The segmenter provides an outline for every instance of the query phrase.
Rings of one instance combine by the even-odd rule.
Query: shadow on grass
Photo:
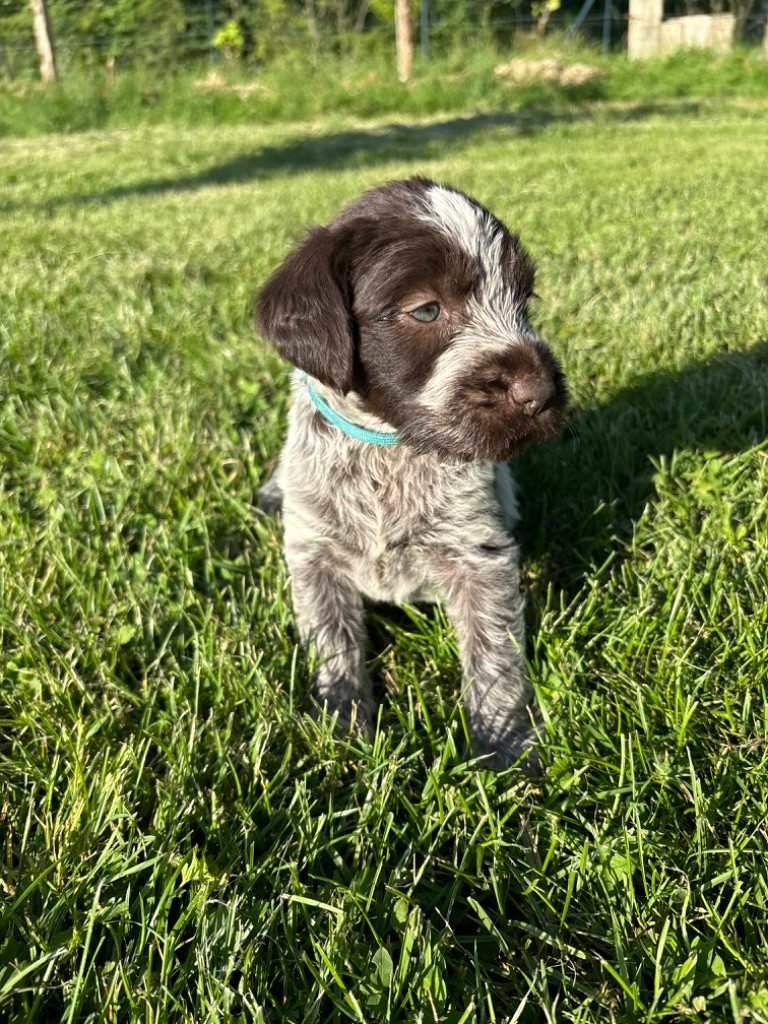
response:
[[[385,162],[412,161],[418,164],[444,155],[447,147],[470,145],[479,134],[497,131],[524,137],[533,135],[556,123],[570,123],[605,118],[618,122],[640,121],[651,116],[697,114],[699,103],[646,103],[611,109],[586,107],[565,110],[530,107],[511,112],[486,113],[421,124],[393,123],[370,129],[353,129],[327,134],[306,135],[275,146],[267,146],[191,174],[155,179],[132,185],[121,185],[76,195],[55,197],[42,203],[40,208],[48,210],[71,204],[109,203],[130,197],[159,195],[171,192],[187,192],[209,187],[235,185],[303,171],[373,167]]]
[[[569,430],[559,439],[529,450],[513,465],[522,497],[523,516],[519,533],[524,556],[536,563],[539,580],[573,596],[582,585],[585,573],[602,564],[631,537],[633,528],[654,492],[655,461],[681,451],[735,453],[746,450],[768,437],[768,340],[763,340],[740,352],[726,353],[677,371],[652,372],[618,392],[605,405],[573,409]]]
[[[619,558],[648,502],[653,498],[656,461],[682,452],[727,454],[745,451],[768,437],[768,339],[741,351],[724,353],[681,369],[649,373],[614,394],[605,404],[573,408],[568,427],[561,438],[532,447],[512,464],[521,494],[522,518],[517,533],[524,561],[534,568],[526,588],[531,596],[528,606],[534,630],[541,605],[536,596],[550,584],[569,599],[577,595],[587,577],[612,557]],[[381,657],[402,632],[412,631],[411,614],[405,609],[384,605],[368,609],[369,657]],[[429,623],[439,613],[431,606],[422,606]],[[377,699],[381,697],[381,683],[376,673]]]

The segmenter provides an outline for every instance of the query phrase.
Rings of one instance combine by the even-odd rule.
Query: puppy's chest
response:
[[[374,457],[362,460],[352,467],[343,460],[332,467],[326,466],[319,512],[325,528],[345,557],[362,592],[373,599],[397,603],[428,598],[429,585],[426,554],[444,528],[444,520],[449,511],[450,497],[444,483],[418,465]]]
[[[374,599],[399,603],[428,598],[429,584],[425,555],[434,532],[434,521],[430,519],[426,503],[419,497],[407,499],[397,481],[382,481],[372,476],[359,494],[359,503],[348,523],[353,523],[356,540],[352,556],[361,590],[368,596]]]
[[[430,564],[437,548],[464,549],[470,520],[476,533],[478,518],[496,500],[491,498],[493,487],[493,466],[479,463],[449,464],[414,454],[408,447],[382,448],[348,442],[329,432],[314,429],[303,434],[297,429],[289,439],[286,466],[303,467],[301,472],[283,472],[286,517],[298,516],[305,529],[331,543],[355,578],[361,592],[374,599],[397,603],[433,599]]]
[[[339,466],[339,472],[332,472],[331,488],[325,492],[331,499],[331,506],[328,510],[343,540],[363,553],[378,556],[385,552],[395,552],[411,545],[424,543],[428,535],[433,532],[435,521],[444,517],[443,502],[435,500],[434,490],[427,492],[422,484],[409,473],[393,475],[381,471],[375,466],[370,469],[360,469],[350,475]]]

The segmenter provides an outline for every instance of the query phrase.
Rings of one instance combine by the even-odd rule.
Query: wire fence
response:
[[[231,6],[221,0],[201,0],[198,8],[187,6],[184,27],[147,26],[125,33],[92,32],[86,35],[53,29],[59,73],[65,76],[71,68],[110,66],[124,67],[140,64],[167,69],[204,62],[217,63],[223,59],[222,51],[213,44],[216,33],[231,17]],[[238,57],[245,65],[267,61],[283,53],[304,54],[307,59],[390,51],[394,45],[394,27],[371,14],[366,0],[362,0],[363,19],[359,17],[357,26],[340,29],[326,25],[311,25],[301,16],[261,25],[255,19],[245,24],[244,44]],[[413,38],[423,58],[437,56],[469,37],[481,34],[501,45],[513,45],[518,33],[534,33],[542,22],[526,8],[509,5],[483,20],[482,25],[442,14],[438,0],[424,0],[428,5],[426,18],[420,18],[417,3]],[[36,70],[37,58],[30,18],[16,14],[13,18],[0,18],[0,71],[12,78]],[[606,49],[620,50],[625,47],[628,21],[628,0],[611,0],[608,5],[598,4],[578,23],[580,36],[607,44]],[[547,18],[547,33],[566,33],[577,18],[582,0],[567,1]],[[665,0],[665,17],[713,10],[711,0]],[[768,0],[746,20],[744,39],[748,42],[761,40],[768,15]]]
[[[170,67],[207,61],[217,63],[224,59],[224,53],[213,44],[216,29],[196,26],[180,32],[149,35],[145,32],[83,36],[54,34],[57,62],[60,72],[66,74],[67,68],[109,63],[124,66],[140,63]],[[302,24],[286,24],[263,34],[256,31],[248,32],[240,59],[244,64],[257,63],[285,53],[305,53],[308,59],[334,55],[347,55],[388,50],[394,46],[394,26],[374,22],[361,32],[349,31],[342,33],[318,30],[312,35]],[[37,59],[34,41],[30,36],[3,37],[0,27],[0,63],[8,74],[14,76],[35,68]],[[433,17],[427,24],[427,39],[422,42],[419,35],[424,31],[417,22],[414,26],[414,42],[423,56],[437,55],[462,34],[454,26],[446,27]],[[533,32],[538,20],[528,14],[501,19],[497,18],[483,26],[485,33],[501,42],[510,40],[519,32]],[[585,21],[582,31],[600,33],[604,18],[600,14]],[[567,21],[552,17],[548,25],[551,30],[566,29]],[[614,29],[618,38],[625,29],[625,23],[616,19]],[[475,36],[476,26],[466,25],[463,30]]]

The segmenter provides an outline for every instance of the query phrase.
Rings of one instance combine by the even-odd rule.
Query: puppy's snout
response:
[[[549,373],[519,377],[504,373],[491,376],[486,379],[478,381],[475,403],[484,406],[511,406],[528,416],[534,417],[546,407],[556,394],[556,383]]]
[[[551,376],[528,377],[514,380],[511,384],[509,391],[514,402],[528,415],[532,417],[539,413],[555,395],[556,391],[555,383]]]

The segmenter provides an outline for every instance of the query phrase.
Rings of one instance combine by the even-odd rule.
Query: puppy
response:
[[[269,512],[282,508],[295,614],[302,640],[313,643],[319,663],[313,700],[343,725],[371,729],[375,711],[365,658],[364,599],[396,603],[441,600],[457,633],[463,668],[463,698],[476,756],[490,768],[506,768],[527,753],[527,769],[536,770],[530,684],[524,661],[524,624],[517,549],[509,531],[516,518],[514,488],[507,461],[534,439],[554,436],[564,424],[567,400],[564,376],[553,354],[528,323],[528,308],[534,285],[534,266],[517,238],[481,204],[459,191],[419,177],[374,188],[347,206],[327,227],[314,228],[276,271],[261,291],[256,321],[258,331],[296,368],[287,438],[276,473],[260,492],[260,505]]]

